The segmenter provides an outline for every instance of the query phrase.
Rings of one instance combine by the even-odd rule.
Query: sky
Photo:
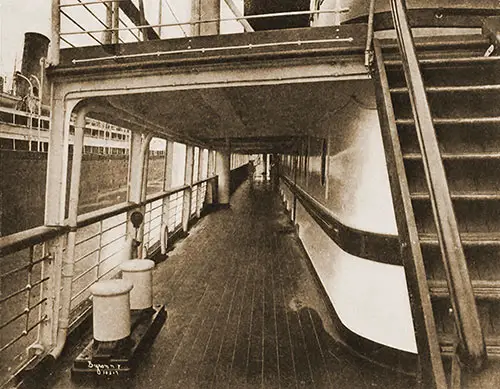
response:
[[[15,62],[17,57],[17,62],[18,68],[20,67],[24,37],[24,32],[38,32],[50,37],[51,22],[50,20],[51,6],[51,0],[0,0],[0,75],[7,76],[9,86],[10,84]]]
[[[15,63],[20,70],[25,32],[37,32],[45,35],[50,38],[51,22],[51,6],[52,0],[0,0],[0,73],[7,81],[5,90],[10,89]],[[146,16],[151,24],[158,23],[159,12],[158,11],[159,3],[163,4],[162,23],[186,22],[190,20],[190,0],[145,0]],[[85,26],[87,30],[103,29],[101,25],[88,13],[80,7],[73,7],[70,9],[66,8],[67,12]],[[185,36],[189,31],[189,26],[184,25],[183,27],[163,27],[162,38],[170,37],[172,38]],[[222,22],[221,29],[222,33],[242,31],[242,27],[236,22]],[[81,35],[71,37],[72,42],[78,46],[96,44],[87,36]],[[226,19],[234,16],[226,5],[224,0],[221,0],[221,17]],[[74,31],[75,27],[66,18],[62,18],[62,31]],[[243,0],[234,0],[238,7],[243,11]],[[76,1],[65,0],[61,3],[75,3]],[[122,38],[126,41],[130,41],[123,32]],[[99,4],[91,7],[101,7]],[[93,9],[99,15],[99,10]],[[135,40],[130,34],[129,38]],[[137,0],[132,1],[138,4]],[[175,16],[171,13],[175,11]]]

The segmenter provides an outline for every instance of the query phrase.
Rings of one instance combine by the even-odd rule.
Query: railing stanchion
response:
[[[60,8],[61,4],[60,0],[52,0],[51,17],[51,40],[49,57],[49,61],[51,65],[55,66],[59,64],[60,58],[60,50],[61,28],[61,17]]]
[[[50,352],[55,358],[59,357],[65,344],[69,326],[69,320],[71,304],[71,297],[75,263],[75,253],[77,226],[77,213],[78,209],[81,169],[84,137],[85,117],[88,112],[88,107],[83,107],[76,110],[75,130],[71,176],[68,215],[68,224],[70,229],[67,235],[67,245],[62,266],[62,278],[61,303],[61,311],[59,319],[57,341],[55,348]]]

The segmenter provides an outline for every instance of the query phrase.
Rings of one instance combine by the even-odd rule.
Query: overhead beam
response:
[[[223,89],[206,89],[198,91],[204,102],[220,117],[220,126],[221,134],[225,137],[229,137],[233,134],[240,134],[244,132],[246,127],[243,123],[240,117],[235,110],[230,100],[226,95]]]
[[[237,6],[234,2],[233,0],[225,0],[225,2],[228,6],[233,14],[234,14],[236,18],[239,18],[244,16]],[[245,31],[248,32],[254,32],[253,28],[246,19],[240,19],[239,21],[242,25],[243,26]]]
[[[143,25],[150,25],[146,19],[143,12],[141,14],[141,10],[136,7],[132,0],[121,0],[119,3],[121,9],[125,14],[134,24],[138,26]],[[148,40],[159,40],[160,37],[155,30],[151,27],[143,27],[142,30],[147,41]]]

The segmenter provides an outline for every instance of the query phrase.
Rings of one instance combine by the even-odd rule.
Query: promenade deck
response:
[[[158,264],[154,274],[155,303],[166,303],[168,314],[167,320],[148,354],[144,356],[133,378],[99,383],[92,381],[75,383],[71,381],[70,370],[73,359],[84,344],[68,352],[44,386],[48,388],[92,388],[96,387],[137,388],[388,388],[411,388],[415,386],[415,379],[374,365],[351,354],[335,340],[335,330],[327,304],[314,276],[309,262],[275,192],[271,191],[269,182],[245,182],[233,195],[230,208],[211,213],[196,224],[187,238],[177,243],[167,260]]]

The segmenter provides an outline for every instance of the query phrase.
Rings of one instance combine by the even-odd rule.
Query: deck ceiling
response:
[[[367,100],[366,93],[368,80],[351,81],[321,82],[252,86],[211,89],[196,89],[108,97],[109,104],[130,113],[136,117],[141,117],[163,129],[166,134],[180,134],[215,147],[223,145],[228,138],[234,151],[245,152],[280,151],[275,149],[289,148],[293,138],[309,134],[313,131],[318,120],[328,113],[333,113],[354,95],[359,101]]]

